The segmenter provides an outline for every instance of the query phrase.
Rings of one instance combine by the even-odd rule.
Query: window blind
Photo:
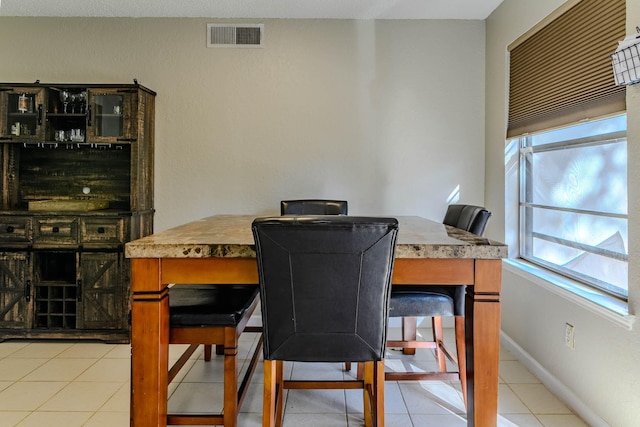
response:
[[[615,85],[610,56],[617,47],[617,42],[625,37],[626,0],[581,0],[523,40],[519,41],[509,48],[510,67],[509,78],[509,108],[507,137],[512,138],[524,134],[578,122],[582,120],[625,111],[625,87]]]

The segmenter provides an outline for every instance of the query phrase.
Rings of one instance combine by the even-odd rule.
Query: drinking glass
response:
[[[70,92],[66,90],[62,90],[61,92],[60,90],[60,100],[63,104],[64,108],[64,112],[66,115],[67,111],[67,106],[71,98],[71,96]]]

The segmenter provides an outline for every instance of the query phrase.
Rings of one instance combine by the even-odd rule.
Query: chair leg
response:
[[[384,427],[384,401],[385,397],[384,393],[385,377],[385,368],[384,361],[376,361],[374,367],[374,377],[375,401],[375,405],[374,416],[375,422],[374,427]]]
[[[263,405],[263,427],[275,427],[275,414],[276,396],[277,392],[276,387],[276,371],[275,367],[276,361],[272,360],[264,360],[264,382]]]
[[[283,395],[284,390],[283,377],[283,362],[279,360],[264,360],[264,382],[263,405],[263,427],[276,427],[282,425]]]
[[[402,317],[402,341],[417,341],[417,317]],[[403,354],[408,355],[414,355],[416,351],[416,348],[403,348]]]
[[[363,381],[364,419],[366,427],[384,427],[384,384],[385,380],[384,365],[384,361],[378,361],[374,362],[363,362],[364,375]]]
[[[224,341],[233,341],[233,343],[229,342],[224,345],[224,394],[223,415],[225,427],[237,427],[238,403],[238,372],[237,341],[235,328],[231,328],[230,332],[225,330],[225,334],[233,335]]]
[[[465,408],[467,405],[467,394],[466,361],[466,353],[465,330],[465,320],[464,316],[455,316],[455,325],[456,347],[458,363],[458,367]]]
[[[358,362],[357,365],[357,374],[356,378],[359,380],[363,380],[364,376],[363,367],[363,362]]]
[[[361,364],[363,368],[363,382],[364,380],[363,389],[364,421],[365,427],[372,427],[373,423],[372,419],[374,414],[373,413],[373,408],[375,405],[373,393],[373,381],[374,377],[373,372],[373,366],[371,362],[365,362]]]
[[[445,372],[447,371],[445,355],[441,348],[443,341],[443,334],[442,317],[438,316],[432,317],[432,321],[433,339],[436,344],[435,350],[439,368],[440,372]]]
[[[204,360],[206,361],[210,361],[212,356],[212,345],[210,344],[204,344]]]
[[[283,421],[283,417],[284,393],[284,371],[283,373],[284,362],[279,359],[276,363],[276,387],[277,391],[276,412],[276,427],[282,427]]]

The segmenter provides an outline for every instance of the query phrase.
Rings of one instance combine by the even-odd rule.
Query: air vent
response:
[[[264,24],[207,24],[207,47],[262,47],[263,43],[264,29]]]

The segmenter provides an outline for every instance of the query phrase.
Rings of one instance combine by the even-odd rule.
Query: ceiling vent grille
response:
[[[262,47],[263,43],[264,29],[264,24],[210,24],[207,24],[207,47]]]

